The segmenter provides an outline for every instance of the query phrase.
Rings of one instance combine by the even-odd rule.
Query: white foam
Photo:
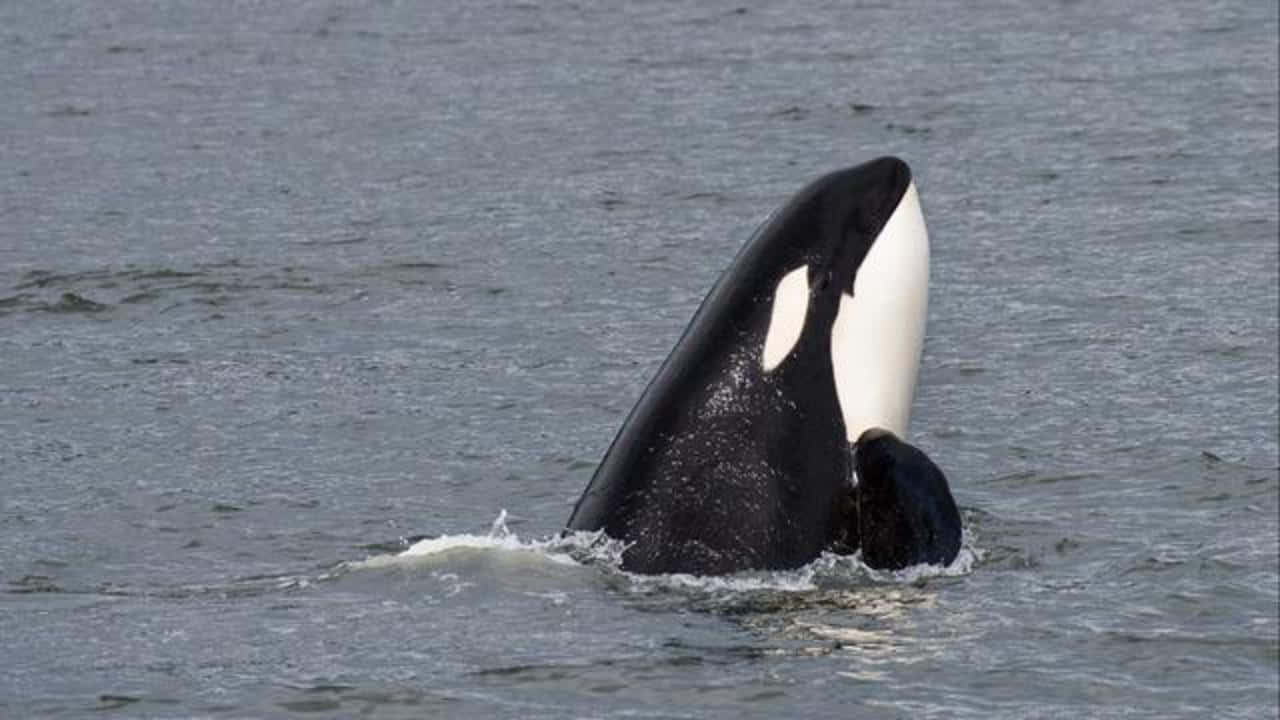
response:
[[[417,564],[464,553],[492,553],[540,559],[563,565],[579,565],[600,561],[613,566],[619,565],[623,545],[598,533],[581,532],[539,540],[522,540],[505,525],[509,513],[503,508],[486,535],[468,534],[447,535],[421,540],[399,553],[373,556],[347,565],[351,569],[377,568]]]
[[[894,571],[878,570],[865,566],[868,576],[875,581],[908,584],[935,577],[953,577],[966,575],[972,572],[973,567],[981,560],[983,553],[978,549],[970,546],[966,540],[951,563],[946,565],[918,564]],[[861,554],[856,554],[860,561]]]
[[[962,537],[962,545],[955,559],[947,565],[919,564],[898,570],[878,570],[865,565],[860,552],[849,555],[825,553],[801,568],[782,571],[753,571],[724,576],[701,576],[686,574],[642,575],[626,573],[636,587],[642,589],[698,590],[716,595],[769,591],[787,593],[806,593],[861,580],[890,584],[913,584],[933,577],[955,577],[969,574],[983,555],[973,544],[967,531]]]
[[[507,512],[502,510],[487,535],[470,534],[448,535],[419,541],[400,553],[374,556],[344,565],[352,570],[414,566],[448,559],[451,555],[480,552],[571,566],[601,566],[626,577],[634,589],[643,591],[658,590],[693,591],[722,595],[768,591],[788,593],[806,593],[837,585],[866,581],[895,584],[911,584],[933,577],[953,577],[969,574],[984,555],[967,531],[963,535],[961,548],[956,558],[946,566],[922,564],[894,571],[876,570],[862,563],[861,554],[843,555],[825,553],[801,568],[781,571],[751,571],[723,576],[701,576],[681,573],[654,575],[641,575],[620,570],[625,543],[607,537],[601,532],[576,532],[540,540],[522,540],[506,526]]]

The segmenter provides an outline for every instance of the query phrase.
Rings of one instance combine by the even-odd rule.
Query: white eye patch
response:
[[[803,330],[809,303],[808,268],[806,264],[789,272],[780,280],[774,293],[771,317],[763,350],[762,363],[765,372],[770,372],[779,366],[800,339]]]

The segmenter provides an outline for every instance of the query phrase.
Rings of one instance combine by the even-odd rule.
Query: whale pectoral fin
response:
[[[951,563],[959,552],[961,541],[961,519],[944,474],[924,452],[883,429],[874,428],[863,432],[855,446],[854,461],[858,482],[854,490],[854,513],[863,560],[868,566],[879,569],[898,569],[920,563],[944,565]]]

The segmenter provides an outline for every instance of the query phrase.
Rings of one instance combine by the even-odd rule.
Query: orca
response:
[[[928,237],[910,168],[898,158],[885,157],[823,176],[803,189],[760,227],[721,276],[618,432],[567,522],[568,531],[599,531],[624,543],[621,567],[630,572],[710,575],[801,567],[828,550],[848,554],[861,549],[868,566],[894,569],[921,562],[949,563],[959,551],[961,522],[944,475],[924,453],[904,441],[925,332],[929,263]]]

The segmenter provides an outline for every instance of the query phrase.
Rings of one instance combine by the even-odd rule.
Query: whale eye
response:
[[[763,349],[762,362],[764,371],[771,372],[784,360],[798,341],[802,333],[809,303],[808,266],[801,266],[786,274],[779,282],[774,292],[771,316]]]

